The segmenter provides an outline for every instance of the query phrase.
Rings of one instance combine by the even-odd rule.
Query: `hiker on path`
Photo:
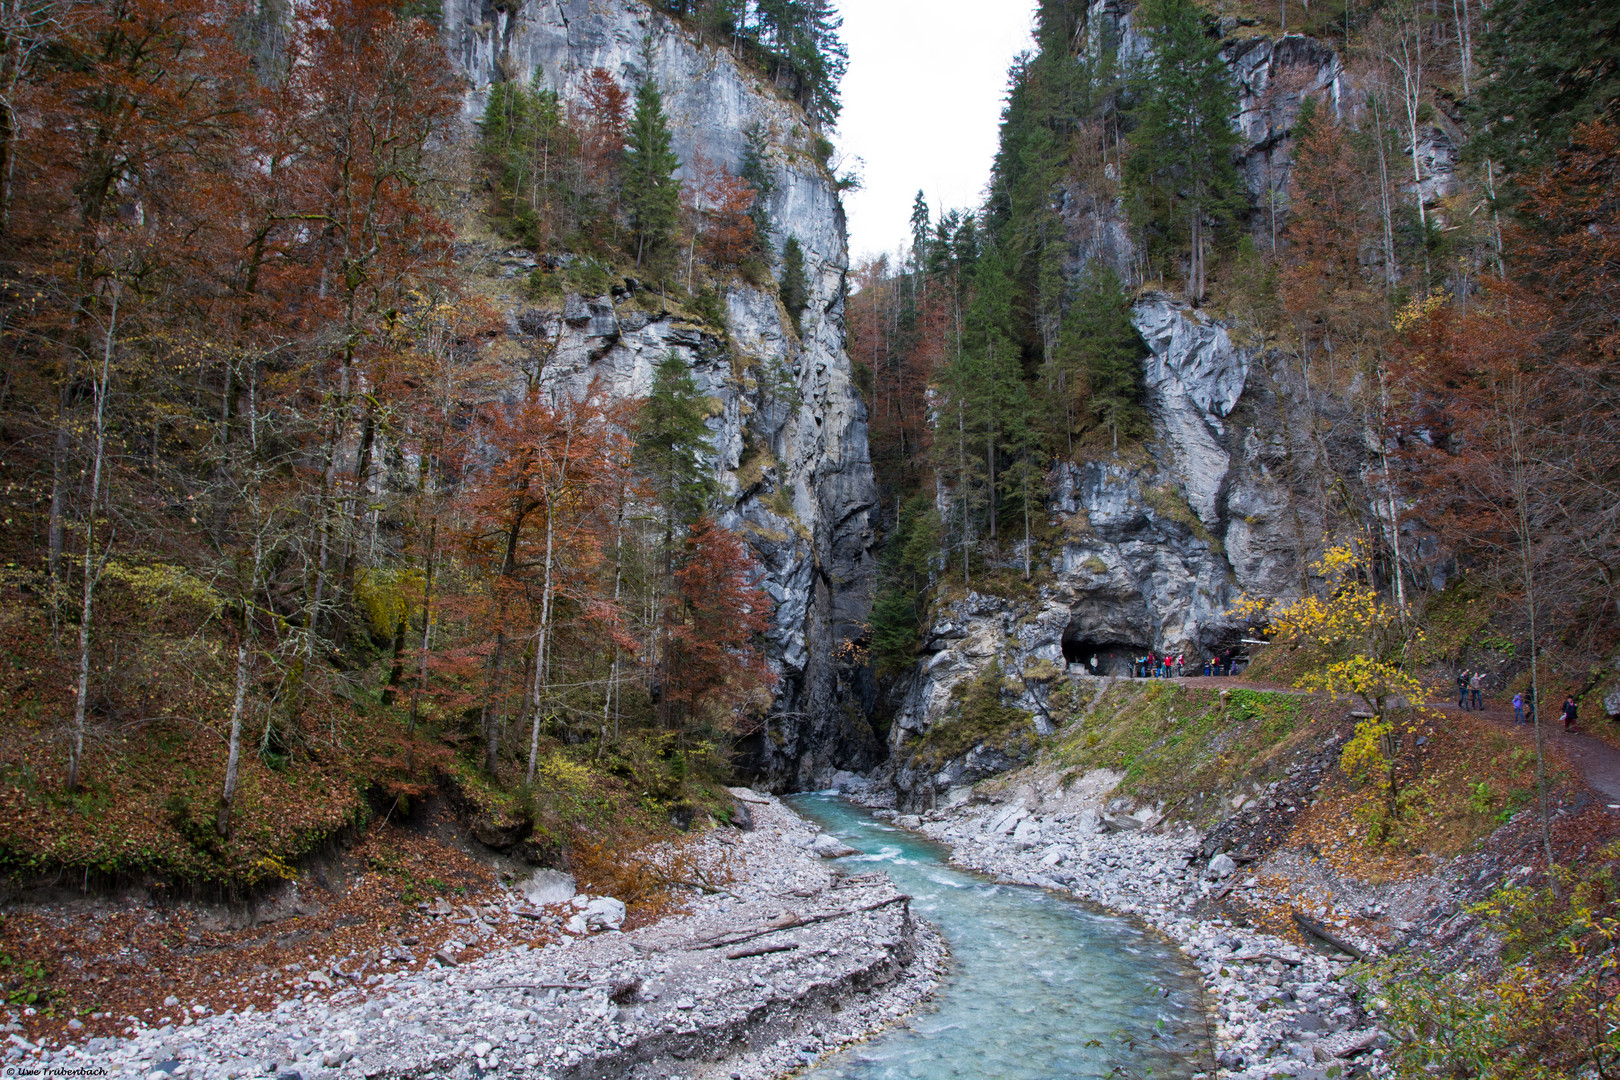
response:
[[[1482,710],[1482,701],[1481,697],[1482,685],[1482,674],[1476,671],[1471,677],[1469,685],[1471,695],[1472,707],[1475,710]]]
[[[1566,697],[1563,707],[1562,712],[1566,733],[1576,730],[1577,717],[1577,703],[1571,694]]]
[[[1458,703],[1459,709],[1466,709],[1470,674],[1465,668],[1457,677],[1457,683],[1459,698]]]
[[[1518,693],[1513,697],[1512,702],[1516,724],[1523,724],[1525,721],[1524,706],[1524,701],[1522,693]]]

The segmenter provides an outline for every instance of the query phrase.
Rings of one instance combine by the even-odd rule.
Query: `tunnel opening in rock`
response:
[[[1219,664],[1223,674],[1236,674],[1246,669],[1253,657],[1252,648],[1259,649],[1265,647],[1251,642],[1240,629],[1224,630],[1214,637],[1209,647],[1209,653],[1207,658],[1211,665]]]
[[[1068,666],[1078,666],[1084,673],[1100,676],[1114,675],[1127,676],[1133,674],[1133,660],[1148,653],[1148,646],[1128,642],[1105,640],[1066,634],[1062,642],[1063,653]]]

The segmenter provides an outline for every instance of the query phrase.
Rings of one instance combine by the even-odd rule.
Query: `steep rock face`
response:
[[[927,805],[953,787],[1017,764],[1001,747],[982,744],[937,768],[911,752],[934,724],[950,715],[953,691],[996,661],[1007,678],[1006,700],[1030,712],[1032,732],[1048,732],[1061,713],[1058,705],[1108,677],[1128,674],[1130,659],[1149,651],[1185,655],[1190,668],[1237,645],[1241,627],[1230,611],[1241,594],[1276,597],[1299,594],[1310,562],[1326,544],[1320,500],[1312,498],[1304,481],[1324,456],[1340,462],[1339,474],[1354,474],[1365,446],[1331,446],[1294,436],[1302,421],[1303,390],[1287,356],[1259,352],[1234,342],[1230,326],[1167,296],[1149,292],[1132,305],[1131,318],[1150,354],[1142,361],[1154,434],[1146,458],[1059,465],[1050,478],[1049,513],[1062,535],[1034,597],[1013,599],[973,594],[944,606],[931,626],[918,667],[893,690],[889,776],[906,805]],[[1235,20],[1226,20],[1224,55],[1238,90],[1239,163],[1256,210],[1250,219],[1257,238],[1269,241],[1275,194],[1286,192],[1291,162],[1291,134],[1303,98],[1311,94],[1336,111],[1350,108],[1353,89],[1335,52],[1305,36],[1243,37]],[[1120,202],[1095,190],[1072,188],[1064,193],[1072,273],[1099,258],[1133,281],[1137,260]],[[1089,48],[1115,50],[1126,65],[1144,57],[1148,44],[1135,25],[1134,4],[1099,0],[1089,8]],[[1450,164],[1437,128],[1435,153],[1428,153],[1424,192],[1447,190]]]
[[[628,285],[602,297],[568,296],[559,310],[534,306],[510,290],[506,351],[516,357],[551,350],[542,380],[578,394],[593,382],[619,398],[646,395],[657,363],[673,350],[688,362],[703,393],[711,397],[712,464],[726,496],[722,522],[747,537],[766,572],[765,588],[776,602],[769,652],[780,677],[776,708],[752,748],[756,772],[775,789],[815,785],[834,769],[865,770],[883,753],[866,720],[842,706],[840,646],[859,636],[869,610],[875,493],[868,453],[865,412],[852,383],[844,342],[843,282],[847,267],[842,206],[813,154],[813,136],[796,107],[776,96],[727,52],[700,46],[670,19],[633,0],[530,0],[525,3],[443,0],[445,46],[470,83],[467,110],[476,119],[495,79],[538,80],[568,100],[576,96],[588,71],[601,67],[629,91],[650,73],[664,96],[675,151],[684,164],[702,156],[738,172],[748,131],[757,124],[766,136],[774,187],[768,207],[776,242],[796,236],[804,250],[811,298],[796,333],[772,290],[735,283],[725,291],[727,334],[686,320]],[[515,275],[534,263],[528,253],[512,252],[487,258],[492,276]]]

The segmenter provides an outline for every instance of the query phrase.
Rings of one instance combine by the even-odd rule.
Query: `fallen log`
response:
[[[795,950],[799,948],[798,943],[783,943],[781,944],[757,946],[743,949],[737,949],[727,953],[725,958],[729,960],[735,960]]]
[[[553,982],[545,983],[506,983],[467,987],[470,990],[534,989],[586,990],[603,987],[608,984]]]
[[[1235,955],[1228,958],[1223,962],[1234,963],[1246,963],[1264,960],[1270,960],[1292,966],[1299,966],[1302,961],[1285,957],[1274,953],[1266,952],[1260,952],[1252,954]]]
[[[751,933],[731,936],[690,947],[688,951],[727,947],[779,932],[873,911],[898,903],[908,903],[911,898],[908,894],[899,894],[884,900],[853,908],[788,921]]]
[[[1335,934],[1325,926],[1294,910],[1292,914],[1293,920],[1300,929],[1351,956],[1358,960],[1364,961],[1368,959],[1367,955],[1363,950]]]

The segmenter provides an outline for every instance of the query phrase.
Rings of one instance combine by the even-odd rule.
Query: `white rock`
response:
[[[837,858],[857,854],[857,850],[845,844],[836,838],[826,833],[817,837],[810,846],[813,853],[823,858]]]
[[[620,901],[611,897],[592,897],[583,913],[587,928],[596,929],[619,930],[626,916],[626,906]]]
[[[566,902],[574,896],[576,891],[576,882],[573,876],[555,870],[541,869],[536,871],[518,887],[529,904],[536,906]]]

